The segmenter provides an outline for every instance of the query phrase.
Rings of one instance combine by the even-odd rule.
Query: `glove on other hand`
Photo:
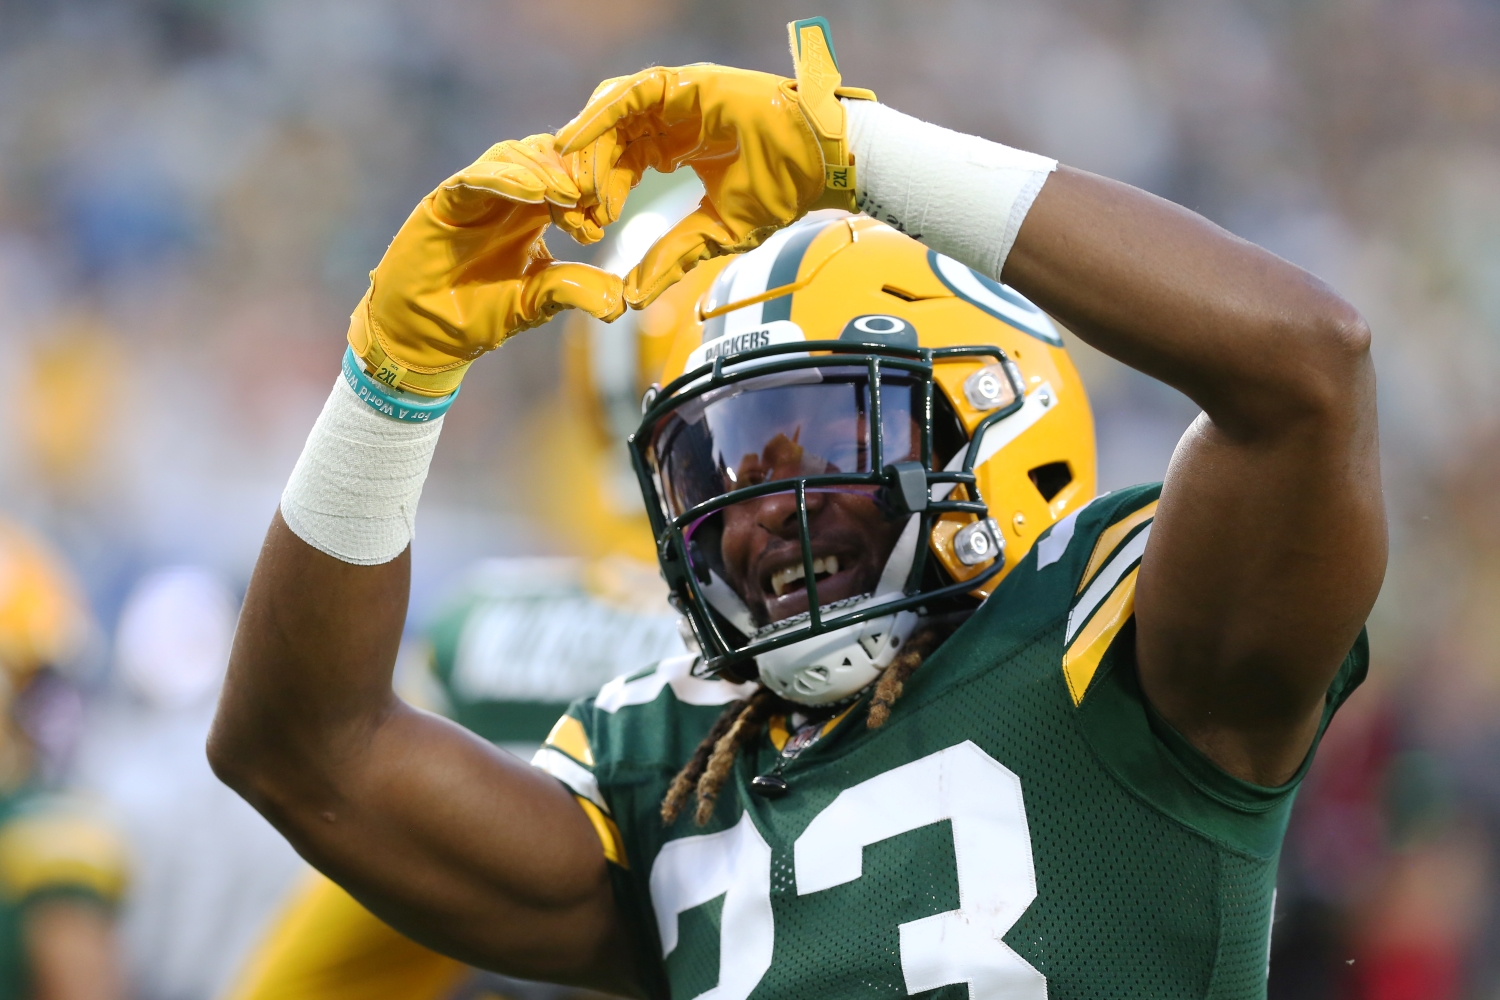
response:
[[[603,82],[580,114],[557,134],[559,151],[588,165],[575,173],[585,208],[569,219],[569,232],[614,221],[625,194],[647,167],[666,173],[685,165],[697,173],[707,192],[699,207],[660,238],[625,279],[625,297],[632,306],[642,309],[701,260],[751,249],[816,206],[853,209],[854,176],[845,138],[845,115],[837,96],[874,99],[870,92],[841,87],[825,20],[818,18],[789,25],[798,78],[793,80],[775,75],[708,64],[653,69]]]
[[[609,322],[624,310],[620,278],[587,265],[554,261],[541,237],[554,216],[576,207],[581,193],[554,149],[553,137],[545,134],[496,144],[472,165],[448,179],[414,208],[371,275],[371,284],[351,317],[348,340],[370,375],[390,387],[429,396],[444,396],[455,390],[472,361],[518,332],[542,324],[563,308],[579,308]]]

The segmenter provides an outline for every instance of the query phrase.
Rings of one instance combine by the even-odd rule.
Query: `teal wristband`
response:
[[[434,398],[393,389],[378,382],[365,373],[351,347],[346,347],[342,365],[342,374],[346,383],[359,399],[371,408],[389,418],[404,422],[421,423],[430,421],[444,414],[458,396],[461,386],[446,396]]]

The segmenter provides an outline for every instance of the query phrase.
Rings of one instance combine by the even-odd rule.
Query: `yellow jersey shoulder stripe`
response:
[[[531,764],[560,781],[578,796],[588,799],[607,813],[610,809],[603,798],[594,774],[570,757],[550,747],[544,746],[536,752]]]
[[[1146,521],[1154,518],[1159,501],[1153,501],[1101,532],[1086,568],[1080,580],[1076,593],[1082,593],[1111,555],[1125,538],[1140,525]]]
[[[1079,631],[1112,593],[1123,576],[1141,560],[1153,526],[1149,523],[1120,547],[1098,572],[1069,612],[1064,642],[1071,645]]]
[[[1158,502],[1152,501],[1101,532],[1077,589],[1078,597],[1068,615],[1065,631],[1065,650],[1062,667],[1067,688],[1075,706],[1081,703],[1104,655],[1134,611],[1134,599],[1140,563],[1150,537]]]
[[[601,842],[607,860],[623,868],[629,868],[621,834],[615,822],[593,802],[583,796],[574,796],[591,822]]]
[[[544,741],[545,744],[561,751],[585,766],[593,767],[595,763],[584,726],[580,720],[570,715],[564,714],[555,724]]]
[[[583,809],[601,842],[607,861],[628,869],[622,837],[598,786],[597,780],[589,769],[594,762],[582,722],[565,714],[552,729],[544,746],[539,749],[531,761],[532,765],[546,772],[566,786]]]
[[[1103,657],[1120,630],[1133,614],[1135,590],[1139,568],[1136,564],[1101,603],[1096,613],[1068,647],[1064,655],[1062,667],[1069,693],[1075,706],[1081,703]]]

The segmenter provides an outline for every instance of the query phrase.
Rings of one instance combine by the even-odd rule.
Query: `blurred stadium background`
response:
[[[786,73],[785,21],[819,12],[833,20],[846,77],[901,110],[1132,182],[1184,204],[1324,277],[1363,309],[1375,331],[1393,548],[1385,589],[1372,621],[1373,675],[1336,721],[1299,802],[1284,856],[1273,951],[1272,998],[1500,998],[1500,391],[1500,3],[1484,0],[824,0],[820,6],[693,0],[0,0],[0,345],[9,379],[0,400],[0,511],[45,536],[72,561],[98,626],[83,672],[82,746],[50,777],[104,789],[120,802],[137,851],[182,895],[215,876],[166,864],[206,830],[238,830],[236,915],[219,935],[124,907],[139,1000],[211,1000],[300,864],[246,808],[220,801],[191,748],[199,738],[223,637],[151,638],[186,619],[217,621],[216,585],[240,592],[289,471],[335,375],[349,312],[388,239],[420,196],[494,141],[560,127],[601,79],[652,64],[709,60]],[[519,338],[471,374],[428,481],[415,560],[413,624],[430,615],[446,584],[480,556],[566,553],[569,534],[534,519],[537,497],[568,487],[526,477],[536,412],[557,385],[559,339],[546,328]],[[1098,418],[1102,488],[1158,479],[1194,407],[1175,393],[1080,347]],[[161,964],[172,943],[218,956],[209,972],[174,972]],[[130,594],[148,604],[130,636],[113,637]],[[182,717],[180,741],[141,712]],[[131,667],[141,642],[157,666]],[[558,256],[585,255],[558,236]]]

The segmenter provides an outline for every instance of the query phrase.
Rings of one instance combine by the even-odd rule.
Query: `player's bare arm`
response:
[[[275,517],[250,585],[209,752],[217,773],[266,814],[303,854],[395,927],[454,956],[511,973],[625,990],[617,922],[600,843],[584,812],[561,785],[450,722],[406,706],[391,691],[391,676],[406,612],[410,560],[400,533],[410,529],[399,503],[386,526],[367,509],[347,518],[328,514],[340,501],[314,496],[299,510],[307,533],[344,558],[317,550]],[[514,143],[498,147],[419,206],[377,273],[373,292],[356,312],[382,331],[386,364],[416,372],[396,396],[420,415],[453,389],[473,356],[564,306],[581,305],[607,315],[618,309],[617,280],[580,265],[549,265],[533,249],[554,205],[577,196],[547,148]],[[446,294],[441,283],[460,284],[448,272],[424,287],[422,264],[402,257],[437,232],[457,243],[457,268],[487,271],[468,299]],[[424,296],[447,297],[449,338],[402,339],[406,304]],[[357,408],[343,416],[358,430],[371,425]]]
[[[1329,683],[1375,601],[1386,565],[1386,538],[1378,459],[1374,377],[1368,328],[1355,309],[1314,276],[1168,202],[1093,174],[1061,168],[1042,187],[1007,261],[1004,278],[1092,345],[1187,394],[1205,411],[1182,438],[1171,464],[1140,573],[1136,615],[1141,680],[1156,709],[1227,771],[1257,784],[1277,786],[1294,774],[1313,740]]]

